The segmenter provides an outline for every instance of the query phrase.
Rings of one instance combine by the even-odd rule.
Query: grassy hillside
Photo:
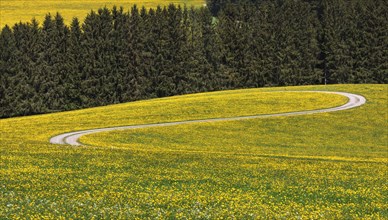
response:
[[[170,1],[166,0],[150,0],[146,1],[142,0],[130,0],[132,1],[118,0],[109,1],[103,0],[82,0],[84,1],[76,0],[23,0],[2,0],[0,6],[0,28],[7,24],[11,26],[20,21],[26,22],[31,20],[34,17],[41,23],[47,13],[54,14],[59,11],[69,25],[73,17],[77,17],[82,20],[91,9],[96,10],[102,7],[106,6],[110,8],[114,5],[124,7],[128,10],[133,4],[137,4],[138,6],[155,7],[158,5],[167,5],[171,3],[181,4],[185,4],[189,7],[194,6],[198,7],[202,6],[205,2],[204,0],[174,0]]]
[[[81,218],[139,218],[164,216],[178,218],[189,217],[210,218],[233,217],[238,218],[279,217],[292,218],[388,218],[388,207],[386,175],[387,157],[387,85],[336,85],[256,89],[206,93],[144,101],[61,113],[1,120],[0,161],[0,207],[0,218],[14,217]],[[304,116],[287,117],[230,122],[207,123],[158,128],[102,133],[82,137],[81,141],[92,146],[86,147],[59,146],[48,144],[50,136],[67,131],[101,127],[193,119],[269,113],[321,108],[339,105],[347,101],[341,96],[325,94],[293,93],[268,93],[280,90],[328,90],[352,92],[363,95],[367,98],[367,104],[358,108],[345,111]]]

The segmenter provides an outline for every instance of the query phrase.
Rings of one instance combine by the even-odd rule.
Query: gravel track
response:
[[[212,122],[227,121],[240,120],[262,118],[274,117],[283,116],[290,116],[305,115],[309,114],[331,112],[345,110],[357,107],[362,105],[366,103],[366,99],[360,95],[343,92],[312,91],[291,91],[294,92],[313,92],[333,94],[341,95],[346,97],[349,99],[347,103],[341,106],[331,108],[314,110],[303,111],[282,113],[270,114],[266,114],[247,116],[209,119],[191,120],[175,122],[169,122],[149,124],[135,125],[115,127],[101,128],[78,131],[65,133],[55,136],[50,139],[50,143],[55,144],[66,144],[75,146],[79,146],[83,145],[78,141],[81,136],[94,133],[117,130],[136,129],[154,127],[172,126],[177,125],[188,124],[193,123]]]

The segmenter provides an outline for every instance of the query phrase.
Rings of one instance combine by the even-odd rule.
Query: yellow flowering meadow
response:
[[[239,90],[196,94],[122,104],[68,112],[1,120],[0,161],[0,219],[14,218],[81,219],[154,219],[158,218],[185,219],[354,219],[388,219],[387,148],[387,123],[388,85],[335,85],[328,86],[287,87]],[[270,92],[289,90],[319,90],[342,91],[360,94],[366,97],[368,103],[355,109],[337,112],[310,115],[209,123],[189,124],[176,126],[98,133],[81,137],[81,141],[89,146],[79,147],[47,144],[51,136],[68,131],[92,128],[196,119],[225,117],[316,109],[341,105],[347,101],[343,96],[328,94],[288,92]]]
[[[189,7],[193,6],[200,7],[205,4],[205,0],[146,0],[148,1],[140,0],[133,0],[129,1],[121,0],[109,0],[111,1],[103,0],[63,0],[1,0],[0,9],[0,29],[6,25],[12,26],[20,21],[25,22],[29,22],[33,18],[37,19],[41,23],[42,23],[46,14],[50,13],[54,16],[58,11],[64,18],[66,24],[70,24],[74,16],[77,17],[82,21],[91,10],[98,10],[99,8],[106,7],[110,8],[115,5],[118,7],[123,6],[128,11],[135,3],[140,7],[144,6],[147,8],[155,8],[159,5],[166,6],[171,3],[176,4],[185,4]]]

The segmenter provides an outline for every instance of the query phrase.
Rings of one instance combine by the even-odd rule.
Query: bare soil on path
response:
[[[360,106],[366,103],[365,97],[355,94],[343,92],[312,91],[292,91],[295,92],[313,92],[333,94],[341,95],[346,97],[349,99],[348,102],[343,105],[335,107],[330,108],[313,110],[292,112],[271,114],[265,114],[248,116],[244,116],[223,118],[203,119],[172,122],[157,123],[151,124],[134,125],[115,127],[99,128],[65,133],[55,136],[50,139],[50,143],[55,144],[66,144],[75,146],[79,146],[84,145],[79,142],[79,138],[84,135],[101,132],[118,130],[135,129],[154,127],[172,126],[193,123],[214,122],[240,120],[252,119],[273,117],[286,116],[292,116],[332,112],[350,109]]]

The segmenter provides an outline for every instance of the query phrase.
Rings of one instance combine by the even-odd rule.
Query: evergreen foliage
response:
[[[156,97],[160,97],[204,91],[269,86],[317,84],[330,83],[388,83],[388,3],[383,0],[361,0],[357,1],[333,0],[281,0],[277,1],[261,0],[208,0],[206,8],[189,8],[172,5],[148,10],[134,6],[127,12],[122,8],[103,8],[89,13],[82,25],[76,17],[68,28],[60,14],[48,15],[40,26],[36,21],[15,24],[12,28],[6,25],[0,32],[0,106],[0,118],[69,110]]]

